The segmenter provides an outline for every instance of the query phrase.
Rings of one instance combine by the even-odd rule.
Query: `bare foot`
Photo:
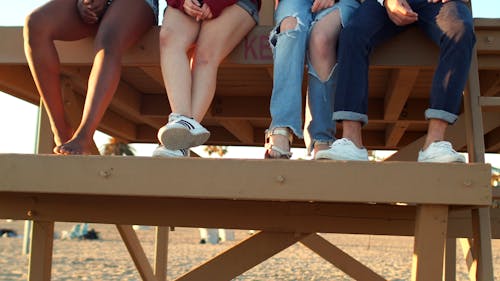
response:
[[[73,138],[73,139],[61,145],[57,146],[53,149],[55,154],[66,155],[85,155],[92,154],[92,146],[90,142],[85,139],[79,138]]]

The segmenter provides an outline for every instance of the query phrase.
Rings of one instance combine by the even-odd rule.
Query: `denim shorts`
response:
[[[150,6],[153,11],[155,16],[156,22],[158,22],[159,5],[158,0],[145,0],[146,3]]]
[[[257,4],[251,0],[240,0],[235,4],[237,5],[244,9],[245,11],[249,13],[257,24],[259,23],[259,12]]]

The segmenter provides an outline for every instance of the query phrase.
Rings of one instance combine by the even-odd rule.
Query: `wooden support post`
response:
[[[249,269],[306,237],[308,234],[281,233],[275,232],[268,232],[262,231],[241,242],[230,249],[224,252],[175,280],[177,281],[198,280],[230,280],[241,274]]]
[[[443,276],[443,266],[444,254],[447,230],[448,206],[444,205],[421,205],[417,207],[417,213],[415,225],[415,235],[414,250],[412,270],[412,281],[442,280]]]
[[[444,268],[444,272],[443,281],[455,281],[456,279],[456,243],[457,243],[455,238],[447,238],[446,240],[445,253]]]
[[[300,242],[310,249],[354,279],[356,280],[371,281],[383,281],[387,280],[352,257],[322,237],[317,234],[313,234],[304,238]]]
[[[472,209],[472,224],[473,238],[474,256],[477,260],[477,264],[476,281],[485,281],[494,280],[492,259],[491,232],[490,209],[482,207],[484,208]]]
[[[148,260],[137,236],[131,225],[116,225],[117,228],[137,269],[143,281],[155,281],[157,280],[154,274],[153,275],[153,270]]]
[[[155,275],[158,281],[166,281],[167,279],[168,251],[169,227],[161,226],[156,226],[156,230],[155,261],[155,265],[154,272],[155,270]]]
[[[34,221],[32,231],[31,253],[30,255],[29,264],[28,281],[47,281],[51,279],[52,252],[53,248],[54,226],[54,222]]]
[[[468,80],[468,85],[465,92],[464,105],[464,112],[466,119],[466,125],[467,145],[469,156],[469,162],[485,163],[485,157],[484,130],[483,126],[482,113],[480,102],[480,88],[477,57],[477,50],[475,46],[473,53]],[[477,255],[474,255],[477,265],[477,271],[475,275],[478,281],[482,281],[493,280],[492,252],[491,245],[491,226],[489,208],[472,209],[473,242],[473,246]]]

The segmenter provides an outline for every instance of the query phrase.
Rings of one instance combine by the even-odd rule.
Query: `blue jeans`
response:
[[[418,20],[415,24],[419,26],[440,48],[440,55],[438,65],[433,78],[430,96],[430,106],[425,113],[426,119],[438,119],[443,120],[451,124],[455,122],[461,106],[462,94],[467,78],[475,39],[472,16],[470,11],[466,4],[459,0],[455,0],[447,3],[429,3],[425,0],[407,0],[411,7],[418,15]],[[338,68],[338,82],[335,100],[333,119],[338,121],[343,120],[358,121],[365,125],[368,121],[367,114],[368,100],[368,77],[369,55],[373,47],[406,29],[408,26],[396,26],[389,18],[385,9],[375,0],[366,0],[354,14],[354,20],[342,30],[340,37]]]
[[[269,130],[279,127],[289,127],[299,138],[303,138],[302,123],[302,83],[304,72],[304,65],[308,43],[309,34],[315,23],[333,11],[339,8],[342,25],[346,25],[352,13],[360,4],[355,0],[341,0],[332,7],[323,10],[317,13],[311,13],[312,0],[281,0],[275,13],[275,21],[277,25],[271,32],[269,40],[273,51],[274,63],[274,82],[270,108],[272,120]],[[309,133],[313,141],[312,146],[317,141],[333,141],[335,129],[335,124],[332,120],[332,98],[335,82],[334,67],[326,81],[321,81],[308,60],[308,74],[309,78],[308,89],[308,102],[311,110],[312,120],[308,128]],[[279,26],[286,17],[293,17],[297,19],[297,25],[295,29],[279,32]]]

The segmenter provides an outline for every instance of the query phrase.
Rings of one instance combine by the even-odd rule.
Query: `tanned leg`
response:
[[[60,0],[53,0],[35,10],[26,18],[26,22],[24,28],[24,45],[26,57],[34,80],[49,116],[55,144],[59,146],[71,138],[73,130],[68,123],[64,111],[60,81],[60,64],[57,52],[53,40],[71,41],[80,39],[95,34],[98,25],[89,25],[84,23],[77,12],[76,1]]]
[[[121,60],[124,52],[140,39],[151,27],[155,22],[154,14],[151,8],[145,1],[129,0],[121,0],[119,1],[113,1],[102,18],[95,40],[95,55],[93,65],[89,79],[86,99],[81,122],[72,138],[67,142],[57,148],[61,154],[87,154],[91,153],[91,146],[93,142],[93,136],[106,110],[110,103],[119,83],[121,72]]]

